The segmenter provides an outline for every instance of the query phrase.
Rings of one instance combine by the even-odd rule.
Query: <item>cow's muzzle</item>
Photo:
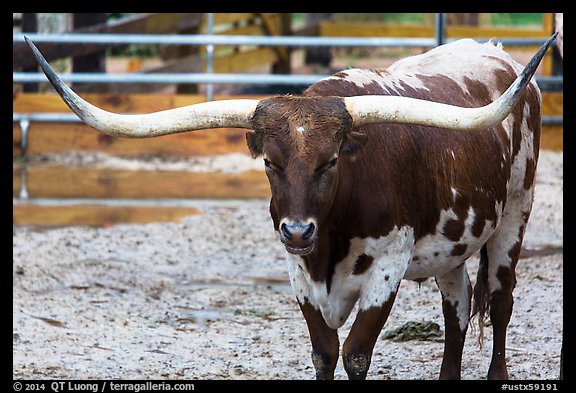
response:
[[[297,220],[283,219],[280,224],[280,236],[281,240],[284,244],[287,251],[293,254],[300,255],[305,255],[313,251],[317,235],[317,226],[315,220],[311,219],[303,220]]]

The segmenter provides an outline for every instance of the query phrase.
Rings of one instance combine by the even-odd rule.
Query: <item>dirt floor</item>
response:
[[[307,329],[289,285],[285,251],[274,235],[267,201],[232,202],[224,204],[197,202],[203,214],[187,217],[177,223],[155,223],[143,225],[121,225],[105,228],[69,227],[50,229],[15,227],[13,235],[13,378],[53,379],[312,379],[314,375]],[[509,328],[507,360],[511,379],[558,379],[563,317],[563,154],[543,151],[538,168],[535,204],[527,230],[522,259],[518,263],[514,310]],[[440,295],[432,278],[420,284],[404,280],[389,319],[376,345],[368,379],[437,379],[443,348],[443,324]],[[481,350],[477,343],[478,329],[469,329],[463,357],[462,379],[485,379],[490,357],[491,327],[486,327],[486,347]],[[411,341],[396,341],[387,335],[411,322],[438,324],[441,335],[422,331]],[[468,270],[474,283],[479,258],[469,258]],[[350,327],[352,316],[340,331],[342,343]],[[347,378],[340,361],[336,371],[336,379]]]

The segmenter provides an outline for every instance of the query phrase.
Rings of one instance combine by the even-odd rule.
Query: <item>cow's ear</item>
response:
[[[349,132],[344,139],[342,143],[341,149],[341,153],[344,154],[354,156],[361,148],[367,141],[368,137],[364,134],[357,132]]]
[[[252,158],[256,158],[263,153],[263,142],[262,133],[259,133],[251,131],[246,133],[246,138],[248,147]]]

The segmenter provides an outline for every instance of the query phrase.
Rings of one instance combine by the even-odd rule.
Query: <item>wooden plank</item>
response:
[[[81,123],[52,123],[32,122],[29,127],[28,144],[28,154],[36,154],[62,152],[74,150],[93,150],[121,156],[132,156],[146,154],[174,155],[179,156],[228,154],[234,152],[248,152],[244,136],[247,130],[230,128],[222,129],[204,130],[149,139],[133,139],[112,137],[99,133],[90,127]],[[198,95],[156,95],[144,94],[128,95],[89,94],[83,95],[88,101],[109,111],[121,113],[143,113],[164,110],[204,102],[206,97]],[[33,112],[41,112],[72,113],[59,96],[52,94],[18,94],[13,102],[13,111],[22,113]],[[19,124],[13,122],[13,155],[21,155],[20,148],[21,135]],[[215,96],[216,100],[238,98],[234,96]],[[240,97],[259,99],[264,96],[244,96]]]
[[[216,129],[209,131],[198,131],[191,133],[173,135],[151,139],[136,139],[114,138],[103,135],[84,125],[66,125],[46,123],[33,123],[29,130],[29,139],[28,154],[37,154],[60,153],[72,151],[96,151],[118,156],[131,157],[146,155],[180,156],[180,157],[220,155],[234,153],[247,153],[248,149],[245,141],[245,130],[239,129]],[[20,146],[21,135],[17,124],[13,124],[13,157],[21,155]],[[544,130],[549,129],[556,130],[560,127],[560,134],[563,126],[543,126]],[[562,115],[561,109],[558,113],[550,113],[550,115]]]
[[[223,49],[216,52],[213,63],[214,72],[219,73],[230,73],[247,71],[257,67],[268,66],[277,60],[277,56],[272,49],[267,47],[257,48],[243,48],[242,50],[234,51],[225,46],[218,46]],[[144,73],[154,74],[155,73],[175,73],[198,72],[205,72],[206,68],[205,53],[201,53],[185,57],[169,59],[161,65],[144,71]],[[143,90],[151,91],[151,87],[137,84],[133,84],[123,88],[129,92],[133,89],[137,88]],[[160,84],[163,86],[168,86],[168,84]]]
[[[252,170],[237,174],[215,173],[205,173],[178,171],[141,171],[110,169],[105,168],[101,169],[82,167],[73,167],[47,166],[29,166],[26,171],[26,187],[30,198],[171,198],[241,199],[266,198],[270,196],[269,184],[266,176],[263,171]],[[13,197],[19,196],[21,180],[20,168],[13,168]]]
[[[81,96],[92,104],[106,110],[118,113],[145,113],[169,109],[175,107],[175,95],[148,94],[131,94],[127,95],[119,94],[102,94],[88,93]],[[19,112],[23,113],[32,112],[46,112],[73,113],[58,95],[50,93],[51,94],[17,94],[13,101],[13,112]],[[184,105],[193,104],[206,101],[204,96],[191,94],[192,95],[178,95],[178,101]]]
[[[200,156],[236,153],[248,153],[245,137],[246,129],[223,129],[203,130],[148,139],[136,139],[111,137],[100,133],[86,125],[78,123],[67,124],[59,123],[38,123],[34,122],[29,127],[27,154],[39,154],[56,153],[72,151],[96,151],[125,157],[145,155],[184,156]],[[18,123],[13,123],[13,155],[17,156],[21,154],[20,148],[21,134]]]
[[[418,38],[429,37],[434,37],[435,29],[434,25],[414,25],[384,24],[364,22],[332,21],[327,20],[320,22],[320,36],[330,36],[373,37],[414,37]],[[446,34],[448,38],[462,38],[466,37],[481,38],[512,38],[516,37],[537,38],[548,38],[549,34],[541,29],[513,28],[499,27],[450,25],[446,29]]]
[[[214,59],[214,69],[216,73],[232,73],[246,71],[256,67],[266,66],[276,62],[279,57],[274,49],[267,47],[262,48],[258,48],[242,51],[232,55],[226,56],[221,56]]]
[[[540,150],[563,151],[563,125],[547,125],[542,127],[540,143]]]
[[[214,25],[227,24],[231,24],[236,22],[240,22],[245,20],[249,20],[254,18],[254,13],[214,13]]]
[[[319,23],[320,32],[320,36],[333,37],[344,37],[348,36],[353,37],[413,37],[417,38],[434,36],[434,26],[410,25],[395,25],[365,22],[338,21],[334,20],[324,20]]]
[[[548,36],[552,35],[555,31],[554,26],[554,13],[544,13],[543,18],[543,30]],[[551,49],[544,58],[543,61],[543,75],[549,76],[553,75],[553,60],[552,51]]]
[[[278,36],[285,35],[286,31],[283,31],[283,27],[282,22],[281,15],[277,13],[261,13],[259,14],[262,19],[262,30],[266,35],[273,36]],[[276,49],[283,60],[288,58],[288,49],[285,47],[276,47]]]
[[[264,47],[260,48],[245,49],[241,51],[234,52],[232,55],[228,49],[227,54],[221,54],[215,57],[213,66],[216,73],[230,73],[243,72],[258,67],[269,65],[273,63],[277,60],[277,56],[273,49]],[[145,72],[150,73],[172,73],[195,72],[205,71],[206,67],[206,63],[204,59],[205,55],[201,54],[177,59],[172,59],[160,66]],[[148,89],[150,87],[143,87]]]
[[[99,227],[126,223],[135,224],[140,224],[156,222],[178,222],[184,217],[202,213],[198,209],[190,207],[160,207],[138,206],[113,206],[91,205],[69,205],[43,206],[28,204],[13,205],[13,220],[15,225],[49,226],[48,227],[77,225]]]
[[[544,13],[543,16],[543,32],[549,35],[553,34],[555,32],[554,19],[554,13]]]
[[[542,103],[543,115],[546,116],[559,115],[563,115],[563,92],[542,92]]]
[[[219,31],[215,34],[226,35],[263,35],[263,28],[259,25],[250,24],[248,25],[244,25],[232,27],[230,30]],[[219,48],[220,46],[216,47]]]
[[[94,105],[106,110],[118,113],[145,113],[205,102],[205,96],[194,94],[181,94],[177,95],[167,94],[82,94],[82,98]],[[51,94],[18,93],[13,100],[13,112],[23,113],[32,112],[54,112],[71,113],[71,111],[57,94]],[[244,95],[240,96],[222,95],[216,95],[213,100],[240,99],[260,99],[266,96],[260,96]]]

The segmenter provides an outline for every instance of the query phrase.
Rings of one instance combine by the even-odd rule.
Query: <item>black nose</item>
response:
[[[281,233],[285,240],[297,242],[304,241],[302,242],[307,242],[314,236],[316,228],[314,224],[312,223],[293,222],[288,224],[283,222],[280,229]]]

